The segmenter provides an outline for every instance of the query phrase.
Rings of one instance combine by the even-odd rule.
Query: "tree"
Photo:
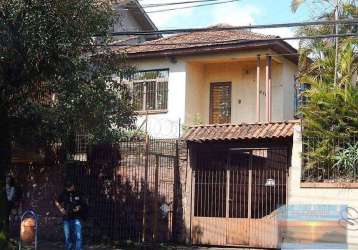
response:
[[[303,40],[300,43],[300,66],[299,79],[301,83],[309,84],[311,88],[303,93],[303,96],[306,101],[301,109],[301,113],[303,120],[303,134],[306,139],[303,141],[310,150],[306,150],[305,156],[310,160],[306,166],[309,169],[322,169],[322,172],[332,173],[337,170],[337,152],[340,152],[340,147],[348,147],[352,138],[358,136],[358,100],[357,75],[358,70],[357,37],[346,37],[339,39],[338,48],[338,56],[336,59],[335,38]],[[322,25],[313,27],[302,27],[296,32],[300,35],[309,36],[334,34],[334,26]],[[346,1],[341,7],[340,17],[343,19],[351,19],[355,17],[358,12],[354,2],[350,1]],[[341,34],[350,33],[356,33],[358,27],[355,25],[342,25],[339,30]],[[334,12],[323,13],[318,19],[325,20],[334,20]],[[296,10],[299,5],[305,1],[293,1],[293,10]],[[340,173],[347,179],[351,178],[349,174],[352,170],[348,170]],[[335,85],[335,70],[337,70],[337,81]]]
[[[353,0],[322,0],[318,1],[310,0],[292,0],[291,3],[291,8],[292,12],[295,12],[305,3],[325,5],[331,6],[331,7],[335,8],[337,4],[348,5],[354,5],[355,1]],[[328,13],[323,13],[323,15],[326,15]],[[334,13],[330,16],[334,17]]]
[[[318,62],[327,58],[333,59],[332,63],[335,63],[335,58],[334,54],[328,56],[329,53],[332,53],[332,49],[335,48],[335,37],[322,39],[306,39],[300,41],[300,72],[303,74],[307,74],[309,69],[306,66],[313,66],[313,64],[308,63],[307,58],[314,62]],[[335,34],[335,25],[319,25],[317,26],[303,26],[297,30],[297,34],[304,36],[326,35]],[[339,19],[355,19],[358,14],[358,10],[355,1],[349,0],[344,1],[339,1]],[[335,9],[336,4],[334,0],[322,0],[318,1],[321,5],[328,4],[329,9],[316,17],[317,20],[326,21],[335,21]],[[348,23],[344,25],[339,25],[338,33],[342,34],[351,33],[357,33],[358,29],[358,25],[356,24],[349,25]],[[308,2],[318,2],[304,0],[292,0],[291,7],[294,12],[304,3]],[[347,39],[343,37],[339,39],[338,51],[343,46],[348,45],[345,41]],[[348,38],[353,45],[357,43],[357,38]],[[339,54],[337,59],[337,63],[339,60]],[[357,49],[355,45],[354,47],[355,51]],[[327,71],[332,73],[332,70]]]
[[[126,66],[124,55],[113,53],[108,45],[110,41],[108,29],[114,20],[110,1],[93,0],[1,0],[0,5],[0,166],[0,248],[4,250],[7,240],[7,232],[8,216],[6,212],[5,178],[11,159],[12,148],[20,146],[37,150],[54,143],[68,144],[80,127],[85,127],[93,142],[111,142],[121,136],[125,128],[131,127],[134,122],[128,89],[118,80],[114,80],[113,75],[122,76],[131,73],[131,68]]]

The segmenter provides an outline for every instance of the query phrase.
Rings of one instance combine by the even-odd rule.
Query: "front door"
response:
[[[194,172],[194,210],[192,226],[192,235],[193,243],[198,244],[221,245],[238,245],[254,247],[276,248],[278,244],[278,238],[277,209],[286,203],[287,163],[287,149],[240,149],[222,153],[212,153],[198,155],[198,167]]]
[[[213,124],[219,124],[230,123],[231,121],[231,82],[220,82],[218,83],[211,83],[210,90],[210,123]]]

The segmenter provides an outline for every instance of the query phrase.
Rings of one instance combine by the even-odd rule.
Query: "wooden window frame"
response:
[[[232,115],[232,82],[230,81],[225,81],[221,82],[211,82],[210,84],[210,88],[209,99],[210,97],[209,104],[209,123],[212,124],[213,124],[212,109],[212,104],[213,106],[212,99],[212,91],[214,87],[222,85],[223,86],[230,86],[230,121],[231,123]]]

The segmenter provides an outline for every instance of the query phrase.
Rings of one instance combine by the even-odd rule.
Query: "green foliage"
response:
[[[114,52],[108,45],[112,41],[108,35],[109,28],[115,19],[110,1],[94,0],[6,0],[0,2],[0,157],[0,178],[4,180],[11,156],[11,145],[20,145],[33,151],[53,143],[70,144],[78,130],[85,128],[95,144],[117,141],[123,134],[123,129],[131,128],[134,122],[130,98],[127,88],[120,80],[127,75],[131,74],[133,70],[125,65],[125,56]],[[3,222],[8,220],[8,215],[0,209],[0,236],[4,234],[2,241],[6,241],[6,226]],[[4,184],[0,181],[0,197],[4,198]],[[122,77],[116,81],[111,77],[115,75]]]
[[[336,162],[333,167],[339,168],[341,172],[348,176],[354,176],[357,174],[358,166],[358,143],[353,144],[349,143],[346,148],[341,148],[336,154],[335,158]]]
[[[199,113],[196,113],[194,116],[193,121],[193,125],[201,125],[203,124],[203,120]]]
[[[190,126],[202,125],[203,124],[203,120],[199,113],[195,113],[192,120],[192,124],[190,125],[184,124],[183,123],[182,128],[185,134],[188,130],[189,130]]]
[[[335,46],[334,39],[333,38],[321,39],[303,40],[300,44],[300,72],[299,74],[300,82],[308,84],[312,87],[303,94],[305,102],[300,111],[303,119],[303,132],[305,147],[305,156],[308,160],[306,166],[306,170],[314,169],[321,171],[323,175],[327,176],[334,172],[349,179],[352,173],[346,165],[341,166],[343,161],[343,151],[345,156],[350,156],[344,151],[350,147],[350,143],[352,139],[358,136],[358,97],[357,76],[358,68],[357,45],[357,38],[339,38],[339,54],[337,62],[337,85],[334,84],[335,61]],[[304,27],[298,30],[298,35],[308,35],[308,36],[334,33],[334,26],[323,25],[312,27]],[[342,6],[340,16],[345,19],[353,18],[357,12],[357,8],[354,2],[350,1],[344,1]],[[341,27],[340,32],[353,32],[357,29],[357,25],[346,25]],[[319,18],[321,20],[333,20],[334,16],[333,12],[323,13]]]
[[[346,146],[353,138],[358,137],[358,91],[357,87],[351,87],[344,89],[321,83],[312,85],[312,89],[307,91],[305,95],[308,100],[306,104],[302,107],[301,112],[303,116],[303,133],[307,150],[305,155],[309,160],[306,168],[324,168],[328,171],[336,166],[335,163],[337,162],[336,153],[340,151],[341,147],[345,148]]]
[[[81,0],[77,1],[67,0],[51,0],[47,1],[39,0],[26,1],[18,0],[9,0],[0,2],[0,82],[1,108],[6,108],[9,114],[12,141],[29,147],[40,146],[59,141],[67,142],[79,128],[85,127],[95,142],[109,142],[117,140],[121,134],[120,130],[124,127],[131,127],[134,121],[129,93],[125,85],[121,83],[120,79],[114,80],[111,76],[116,75],[123,77],[132,73],[133,69],[125,65],[125,57],[112,51],[108,46],[110,39],[107,33],[109,27],[114,19],[114,14],[108,1],[92,0]]]
[[[304,94],[308,100],[306,104],[302,107],[301,112],[303,114],[304,136],[315,138],[319,137],[344,138],[358,136],[358,91],[357,87],[350,87],[346,90],[338,87],[330,87],[322,84],[320,85],[313,85],[311,90],[309,90]]]
[[[335,37],[320,39],[304,39],[300,41],[300,65],[300,76],[305,76],[309,75],[316,78],[319,77],[326,81],[326,82],[333,83],[334,76],[335,56]],[[357,37],[341,37],[339,40],[339,48],[338,65],[342,67],[338,68],[338,80],[342,85],[350,79],[344,79],[344,76],[352,76],[351,72],[357,71],[357,46],[358,41]],[[297,29],[297,35],[307,36],[326,35],[335,34],[335,25],[317,25],[315,26],[304,26]],[[355,19],[358,13],[358,9],[355,1],[349,0],[340,1],[340,7],[339,18],[344,20]],[[322,21],[334,21],[335,17],[334,16],[334,2],[322,0],[315,3],[322,8],[326,2],[331,2],[328,6],[328,11],[324,12],[317,16],[317,20]],[[344,25],[339,25],[339,29],[338,32],[342,34],[349,33],[357,33],[358,29],[358,24],[346,24]],[[305,2],[313,2],[311,1],[302,1]]]

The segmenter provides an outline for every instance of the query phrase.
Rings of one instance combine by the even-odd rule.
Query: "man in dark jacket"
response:
[[[83,204],[82,197],[76,189],[74,183],[71,181],[66,181],[64,190],[58,197],[55,201],[55,204],[63,216],[64,230],[65,244],[67,250],[82,250],[82,227],[81,223],[82,211]]]

